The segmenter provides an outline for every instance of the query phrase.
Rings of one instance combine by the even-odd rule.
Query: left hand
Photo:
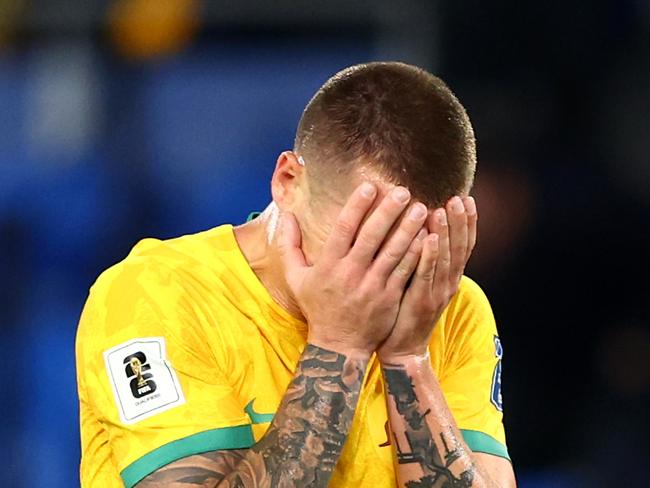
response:
[[[450,199],[444,208],[438,208],[428,217],[427,226],[430,233],[424,240],[422,252],[411,282],[402,300],[394,328],[377,352],[379,358],[382,363],[395,363],[407,358],[426,355],[434,326],[458,289],[459,283],[476,241],[477,221],[476,203],[472,197],[461,198],[456,196]],[[417,259],[417,253],[408,253],[406,259]]]

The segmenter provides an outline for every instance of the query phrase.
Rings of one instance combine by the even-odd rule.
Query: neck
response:
[[[279,217],[279,208],[272,202],[261,215],[251,221],[234,228],[235,237],[244,256],[253,271],[269,293],[275,302],[281,306],[293,316],[304,321],[304,317],[295,299],[289,289],[284,278],[280,255],[277,244],[277,232]]]

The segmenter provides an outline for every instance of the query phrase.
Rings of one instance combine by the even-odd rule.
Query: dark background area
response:
[[[423,66],[445,79],[466,107],[475,126],[480,157],[475,191],[480,213],[480,239],[468,273],[482,285],[491,299],[505,350],[503,385],[508,443],[521,487],[646,487],[650,429],[650,336],[646,254],[650,246],[650,3],[644,0],[551,1],[323,2],[318,5],[292,1],[203,2],[190,0],[54,1],[0,0],[0,345],[0,404],[1,486],[77,487],[79,451],[74,345],[75,328],[90,285],[102,270],[122,259],[139,239],[150,236],[165,238],[198,231],[226,222],[241,223],[251,210],[261,210],[270,200],[269,181],[278,152],[291,147],[296,123],[309,97],[330,75],[351,64],[375,60],[401,60]]]

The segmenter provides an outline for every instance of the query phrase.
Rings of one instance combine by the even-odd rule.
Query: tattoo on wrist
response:
[[[422,468],[423,476],[416,480],[406,481],[406,488],[442,487],[465,488],[471,487],[475,476],[475,467],[472,463],[464,470],[454,463],[466,453],[450,426],[447,432],[432,433],[426,421],[426,416],[431,413],[429,409],[423,412],[418,400],[412,380],[403,366],[395,365],[384,365],[384,373],[388,394],[394,400],[397,410],[404,422],[403,432],[399,432],[399,436],[395,434],[395,442],[399,464],[409,464],[416,463]],[[465,462],[459,466],[466,466]]]

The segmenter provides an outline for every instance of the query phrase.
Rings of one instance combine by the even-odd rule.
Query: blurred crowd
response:
[[[521,487],[644,486],[650,450],[650,308],[645,255],[650,247],[650,4],[643,0],[612,0],[548,2],[411,1],[400,13],[395,1],[360,2],[357,8],[335,1],[312,12],[297,2],[278,2],[279,13],[264,2],[249,0],[234,9],[229,3],[182,0],[50,1],[0,0],[0,342],[3,346],[0,382],[0,439],[5,453],[0,486],[76,487],[79,450],[74,355],[75,328],[90,285],[101,271],[124,257],[139,239],[150,236],[164,238],[199,231],[225,222],[238,223],[270,201],[269,182],[277,153],[292,146],[294,130],[304,104],[325,79],[344,66],[380,58],[419,63],[445,79],[467,108],[476,130],[479,158],[475,193],[480,213],[479,242],[468,272],[491,298],[505,351],[503,378],[506,428],[510,450]],[[414,35],[411,17],[430,27]]]

